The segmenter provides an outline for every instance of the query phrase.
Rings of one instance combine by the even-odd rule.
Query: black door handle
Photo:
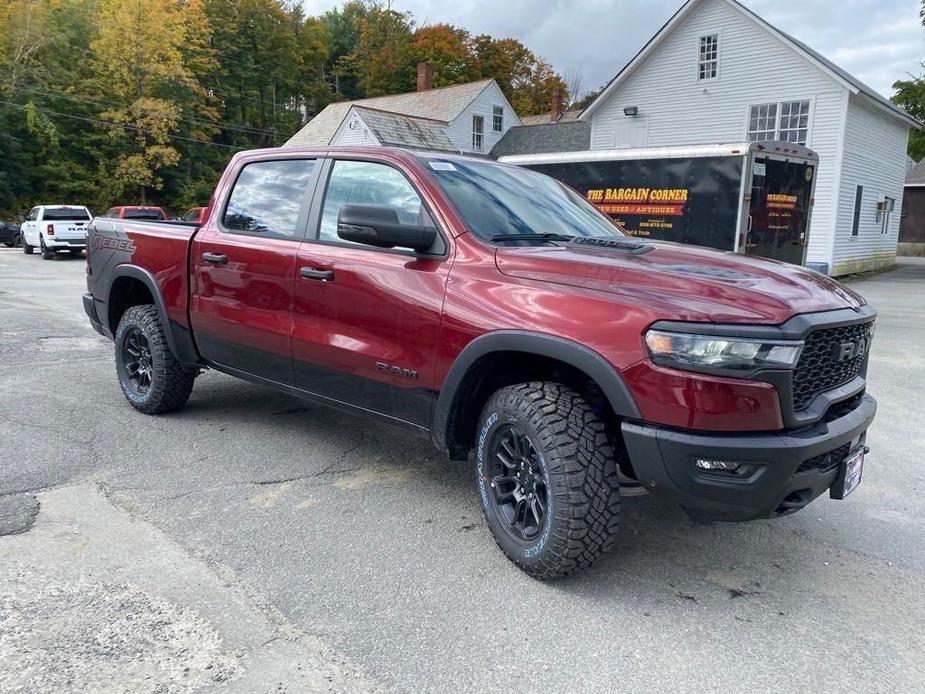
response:
[[[228,263],[228,259],[227,255],[214,253],[210,252],[204,252],[201,257],[204,262],[218,265],[222,265]]]
[[[308,267],[304,267],[300,269],[301,278],[324,281],[334,281],[334,270],[321,270]]]

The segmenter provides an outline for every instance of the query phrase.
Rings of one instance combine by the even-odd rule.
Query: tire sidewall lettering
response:
[[[484,508],[488,511],[490,507],[490,501],[487,488],[488,482],[486,468],[487,463],[485,459],[485,444],[490,431],[500,418],[499,414],[495,412],[488,417],[482,429],[479,434],[477,449],[477,471],[480,497]]]

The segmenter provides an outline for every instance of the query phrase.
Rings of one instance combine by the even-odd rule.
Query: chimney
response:
[[[552,91],[551,102],[550,122],[555,123],[558,121],[561,114],[561,91],[559,87],[554,87]]]
[[[425,62],[420,62],[417,67],[417,91],[425,91],[433,89],[433,81],[434,69],[432,64]]]

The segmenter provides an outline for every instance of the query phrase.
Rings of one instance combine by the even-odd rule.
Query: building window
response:
[[[776,134],[777,112],[777,104],[761,104],[751,106],[749,115],[748,136],[748,141],[767,141],[775,139]]]
[[[482,115],[473,115],[472,120],[472,148],[476,151],[482,151],[483,145],[483,128],[484,120]]]
[[[504,112],[503,107],[499,106],[493,106],[493,130],[496,132],[503,132],[503,116]]]
[[[859,230],[861,210],[863,197],[863,186],[858,185],[856,188],[856,192],[854,208],[853,221],[851,235],[853,237],[859,237]]]
[[[801,101],[783,102],[779,104],[763,104],[750,106],[747,136],[749,141],[766,141],[775,140],[803,145],[808,143],[810,101]]]
[[[718,33],[700,37],[699,56],[699,69],[698,76],[699,80],[705,80],[717,78],[718,72]]]
[[[810,101],[797,101],[795,102],[785,102],[780,104],[780,111],[779,140],[781,141],[806,145],[807,139]]]

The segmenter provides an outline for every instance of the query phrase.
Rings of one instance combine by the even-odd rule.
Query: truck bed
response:
[[[97,311],[102,316],[109,310],[103,297],[109,297],[116,269],[126,265],[134,266],[138,272],[148,276],[156,284],[164,303],[163,307],[170,321],[188,328],[189,267],[188,259],[191,242],[200,225],[188,222],[170,222],[97,218],[89,225],[87,242],[88,288],[93,295]]]

